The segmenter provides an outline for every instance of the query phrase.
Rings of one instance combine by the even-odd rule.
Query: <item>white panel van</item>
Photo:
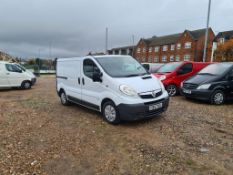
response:
[[[20,87],[24,89],[30,89],[32,85],[36,82],[36,78],[34,74],[28,72],[21,66],[15,63],[11,63],[3,61],[0,61],[0,88],[1,88]]]
[[[57,87],[57,92],[63,105],[67,105],[71,102],[84,106],[97,111],[102,112],[104,119],[108,122],[112,124],[118,123],[122,120],[135,120],[147,118],[151,118],[158,115],[167,109],[169,102],[169,98],[168,94],[160,80],[148,73],[140,63],[130,56],[108,55],[103,56],[90,56],[75,58],[59,58],[57,61],[57,73],[56,77]]]

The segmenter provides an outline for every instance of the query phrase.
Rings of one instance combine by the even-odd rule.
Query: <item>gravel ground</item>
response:
[[[178,96],[171,99],[169,108],[167,112],[159,117],[151,120],[129,123],[125,123],[115,126],[109,125],[103,121],[100,114],[76,105],[66,107],[61,105],[55,89],[55,78],[51,76],[40,77],[35,86],[30,90],[0,90],[0,175],[11,174],[17,175],[20,174],[66,174],[70,175],[77,174],[104,174],[146,175],[167,174],[232,174],[233,170],[233,102],[222,106],[215,106],[195,101],[187,101],[182,97]]]

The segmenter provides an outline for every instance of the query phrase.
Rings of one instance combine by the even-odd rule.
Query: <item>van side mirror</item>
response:
[[[185,74],[184,73],[183,69],[179,69],[177,72],[178,76],[179,75]]]
[[[95,72],[94,71],[92,79],[94,83],[95,82],[102,82],[102,79],[101,78],[103,74],[100,72],[101,73]]]

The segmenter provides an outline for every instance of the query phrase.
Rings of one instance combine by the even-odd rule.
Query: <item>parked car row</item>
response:
[[[29,89],[35,84],[36,80],[36,79],[35,75],[31,72],[27,70],[22,66],[18,64],[14,63],[4,62],[6,61],[0,61],[0,88],[4,88],[19,87],[23,89]]]
[[[192,62],[186,61],[184,62],[178,62],[168,63],[160,67],[153,75],[160,79],[164,85],[167,91],[170,96],[174,96],[179,93],[187,98],[199,99],[200,100],[208,101],[213,104],[218,104],[216,105],[222,104],[229,99],[233,99],[233,63],[214,63],[206,62],[208,63],[196,62]],[[155,67],[156,63],[150,63]]]

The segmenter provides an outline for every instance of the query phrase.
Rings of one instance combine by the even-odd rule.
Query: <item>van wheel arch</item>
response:
[[[64,92],[65,94],[65,90],[62,88],[61,88],[58,93],[59,97],[61,97],[61,93]]]
[[[113,102],[115,104],[113,101],[113,100],[110,99],[110,98],[106,98],[102,100],[101,105],[101,111],[102,113],[103,106],[106,102]]]

